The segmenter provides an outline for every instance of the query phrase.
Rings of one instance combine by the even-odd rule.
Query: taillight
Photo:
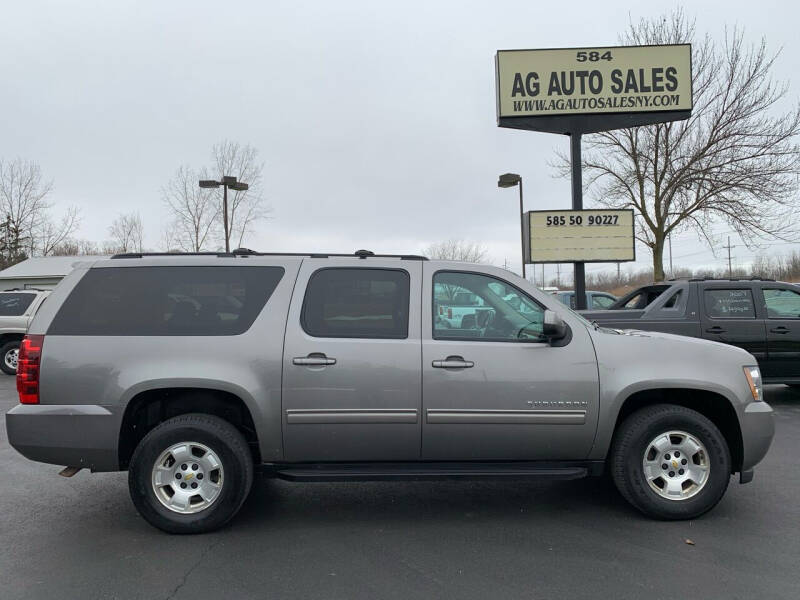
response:
[[[19,348],[17,370],[17,386],[20,402],[24,404],[39,404],[39,381],[41,353],[45,335],[26,335],[23,339]]]
[[[452,307],[447,309],[448,319],[452,319],[453,317]]]

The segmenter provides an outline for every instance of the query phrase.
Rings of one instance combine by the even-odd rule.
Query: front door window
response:
[[[464,272],[439,272],[434,275],[433,298],[433,339],[456,339],[470,341],[546,341],[542,334],[543,308],[528,296],[510,284],[490,276]]]

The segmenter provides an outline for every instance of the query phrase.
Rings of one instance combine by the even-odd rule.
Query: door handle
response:
[[[291,360],[294,365],[305,366],[328,366],[336,364],[336,359],[327,357],[324,353],[311,353],[305,357],[295,357]]]
[[[779,326],[768,330],[772,333],[785,334],[789,333],[790,329],[784,326]]]
[[[723,333],[727,331],[719,326],[713,326],[715,327],[708,328],[705,330],[707,333],[711,333],[716,334]]]
[[[474,366],[474,362],[466,360],[461,356],[454,355],[450,356],[443,360],[436,360],[432,361],[432,366],[435,368],[448,368],[452,369],[471,368]]]

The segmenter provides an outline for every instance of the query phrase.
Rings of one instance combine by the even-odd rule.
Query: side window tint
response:
[[[479,274],[460,272],[440,272],[435,274],[433,284],[433,339],[458,339],[474,341],[543,341],[542,328],[544,309],[528,296],[513,286],[499,279]],[[476,299],[474,303],[462,302],[465,296]]]
[[[784,289],[764,289],[763,291],[767,310],[768,318],[774,318],[795,319],[800,318],[800,294],[792,290]]]
[[[35,293],[23,293],[8,292],[0,294],[0,316],[18,316],[23,315],[30,305],[35,297]]]
[[[182,267],[160,267],[115,267],[90,269],[81,279],[59,310],[47,333],[52,335],[143,336],[204,336],[237,335],[248,330],[283,277],[283,267],[228,267],[206,266]]]
[[[632,309],[643,308],[639,304],[644,304],[645,298],[644,293],[639,293],[634,296],[624,305],[623,309]]]
[[[673,294],[665,303],[662,308],[675,308],[678,304],[680,300],[684,290],[679,290]]]
[[[386,269],[348,268],[325,268],[317,271],[310,278],[304,300],[301,319],[304,330],[310,335],[316,337],[366,338],[402,339],[408,337],[409,295],[410,280],[407,271]],[[471,306],[475,299],[471,298],[467,289],[459,299]]]
[[[711,290],[706,290],[704,295],[706,311],[709,316],[713,318],[726,318],[755,319],[755,313],[752,292],[748,289],[713,289]]]
[[[605,309],[611,306],[615,301],[612,297],[595,295],[593,297],[592,304],[593,308],[601,309]]]

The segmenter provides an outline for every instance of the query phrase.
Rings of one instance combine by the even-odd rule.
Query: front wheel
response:
[[[186,414],[165,421],[149,432],[137,446],[132,456],[129,473],[129,491],[134,504],[139,512],[151,525],[170,533],[202,533],[212,531],[224,525],[236,514],[247,496],[253,480],[253,462],[247,443],[241,433],[227,421],[213,416],[201,414]]]
[[[632,505],[648,516],[666,520],[692,519],[715,507],[725,493],[730,479],[731,469],[730,451],[723,435],[711,421],[696,411],[681,406],[662,404],[647,407],[633,413],[622,423],[615,435],[610,457],[612,475],[619,491]]]
[[[20,341],[12,341],[3,345],[0,349],[0,368],[5,373],[9,375],[16,375],[17,370]]]

